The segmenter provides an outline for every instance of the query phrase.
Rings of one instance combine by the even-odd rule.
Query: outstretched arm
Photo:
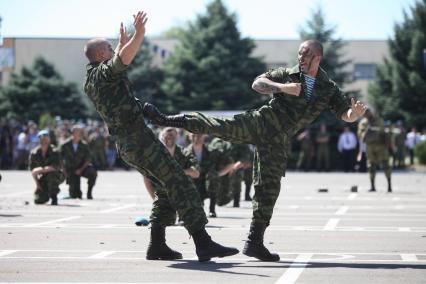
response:
[[[295,96],[299,96],[301,89],[301,84],[299,83],[288,83],[284,84],[275,82],[265,77],[259,77],[253,82],[252,86],[253,90],[254,90],[261,94],[285,93],[291,95]]]
[[[120,49],[118,55],[120,56],[121,60],[124,65],[128,65],[131,63],[144,39],[145,31],[145,25],[148,19],[146,13],[142,11],[138,11],[137,15],[133,15],[134,19],[134,24],[135,31],[133,35],[129,41]],[[121,28],[120,30],[120,37],[121,35]]]
[[[343,113],[341,119],[347,122],[353,122],[355,121],[362,116],[363,116],[366,110],[366,107],[362,102],[358,101],[356,101],[356,103],[354,98],[351,98],[351,106],[348,110],[347,112]]]

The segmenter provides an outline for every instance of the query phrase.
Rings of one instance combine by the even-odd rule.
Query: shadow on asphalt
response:
[[[193,270],[218,273],[223,273],[235,275],[245,275],[263,277],[271,277],[268,275],[259,274],[253,273],[246,273],[230,271],[223,269],[231,269],[237,267],[245,268],[244,263],[238,262],[217,263],[213,261],[203,262],[202,263],[197,260],[182,260],[177,263],[172,264],[168,267],[172,268],[188,270]]]
[[[244,267],[265,268],[288,268],[293,267],[295,268],[300,267],[304,267],[305,269],[314,268],[342,268],[365,269],[419,269],[423,270],[426,269],[426,264],[406,264],[384,263],[353,263],[325,262],[308,262],[310,263],[299,262],[281,261],[274,264],[285,264],[283,265],[244,265]],[[249,261],[249,263],[261,263],[263,262]]]

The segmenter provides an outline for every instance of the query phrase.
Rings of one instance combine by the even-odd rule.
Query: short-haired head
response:
[[[321,42],[317,40],[313,39],[310,40],[304,41],[301,45],[301,46],[305,45],[309,46],[311,50],[315,53],[315,55],[323,57],[323,46]]]
[[[114,55],[114,51],[113,51],[110,43],[104,38],[96,38],[89,40],[84,47],[84,52],[90,63],[97,62],[102,62],[102,61],[110,59]]]

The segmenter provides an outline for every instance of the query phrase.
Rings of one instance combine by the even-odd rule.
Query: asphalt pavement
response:
[[[182,226],[168,227],[166,236],[169,246],[183,253],[184,259],[176,261],[146,261],[145,255],[149,237],[149,228],[135,226],[134,221],[137,216],[150,217],[151,200],[144,187],[141,175],[134,171],[100,172],[94,192],[94,200],[78,200],[66,199],[68,189],[62,184],[58,206],[34,205],[32,198],[34,186],[28,171],[1,171],[3,178],[0,184],[0,283],[230,283],[426,283],[426,177],[425,173],[399,172],[393,174],[394,193],[387,194],[384,173],[379,173],[377,179],[378,193],[368,193],[369,182],[367,174],[353,173],[302,173],[290,172],[282,180],[282,187],[271,224],[265,235],[265,244],[272,251],[280,254],[282,261],[275,263],[258,261],[240,254],[199,264],[196,256],[193,241]],[[251,216],[251,202],[241,201],[241,208],[232,208],[232,204],[217,209],[218,218],[209,219],[208,231],[217,242],[242,249],[247,235]],[[358,192],[351,192],[351,186],[358,186]],[[87,187],[84,178],[82,188],[85,193]],[[329,192],[318,192],[325,188]]]

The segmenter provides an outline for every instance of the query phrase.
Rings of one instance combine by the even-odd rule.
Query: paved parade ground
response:
[[[94,200],[76,200],[64,199],[68,192],[62,184],[58,207],[48,205],[34,206],[32,199],[33,184],[29,172],[3,171],[0,186],[0,283],[10,282],[23,283],[37,282],[58,283],[80,282],[101,283],[134,283],[138,282],[173,283],[380,283],[426,283],[426,174],[402,172],[393,174],[394,193],[387,194],[383,173],[378,174],[377,183],[378,193],[367,193],[369,184],[367,174],[319,173],[299,173],[289,172],[282,182],[282,189],[271,224],[266,233],[264,244],[274,252],[279,252],[282,261],[276,263],[260,262],[241,254],[200,264],[196,257],[193,242],[183,227],[176,226],[168,228],[166,237],[171,247],[182,252],[185,259],[176,261],[146,261],[145,254],[149,238],[149,227],[138,227],[133,224],[136,216],[149,216],[151,201],[143,185],[142,177],[135,171],[100,172],[94,192]],[[229,205],[217,209],[218,218],[209,220],[208,230],[214,239],[221,243],[242,249],[248,230],[251,214],[251,202],[241,202],[242,208],[233,208]],[[358,192],[354,193],[349,190],[354,185],[358,185]],[[318,188],[328,188],[328,193],[318,192]]]

